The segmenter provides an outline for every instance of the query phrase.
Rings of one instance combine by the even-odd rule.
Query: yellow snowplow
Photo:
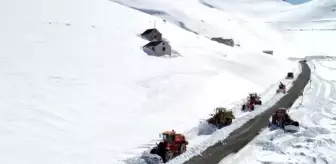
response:
[[[227,126],[231,124],[233,119],[235,119],[235,117],[232,111],[228,111],[226,108],[222,107],[217,107],[215,110],[215,114],[210,115],[213,116],[207,120],[207,122],[216,126],[217,128],[221,128]]]

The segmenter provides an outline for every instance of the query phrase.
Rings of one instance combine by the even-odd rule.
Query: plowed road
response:
[[[264,112],[248,122],[238,129],[232,132],[224,141],[225,142],[220,142],[206,149],[202,154],[202,156],[196,156],[192,158],[183,164],[217,164],[224,158],[229,154],[238,152],[242,148],[250,141],[256,136],[257,136],[261,129],[266,127],[268,123],[269,118],[276,109],[280,107],[290,108],[303,91],[307,83],[309,82],[311,73],[309,66],[304,62],[300,62],[302,66],[302,72],[294,82],[292,87],[285,96],[274,105]]]

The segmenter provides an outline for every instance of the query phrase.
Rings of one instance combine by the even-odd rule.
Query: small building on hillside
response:
[[[216,41],[223,44],[233,47],[234,47],[234,43],[233,39],[226,39],[219,37],[215,37],[217,38],[211,38],[211,40]]]
[[[167,55],[165,54],[171,55],[171,47],[168,42],[164,41],[152,41],[150,42],[144,46],[143,45],[143,50],[149,55],[156,56],[160,56]]]
[[[162,39],[162,34],[155,28],[151,29],[148,29],[141,34],[141,37],[149,41],[161,41]]]
[[[261,52],[268,54],[273,55],[273,50],[264,50]]]

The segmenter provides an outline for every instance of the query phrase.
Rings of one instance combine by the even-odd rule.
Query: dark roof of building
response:
[[[150,42],[143,47],[147,47],[152,46],[157,46],[159,44],[163,42],[164,41],[152,41]]]
[[[148,29],[140,35],[146,35],[154,31],[155,30],[159,31],[158,30],[154,28],[152,29]]]
[[[226,39],[219,37],[215,38],[211,38],[211,40],[216,40],[229,41],[233,41],[233,39]]]

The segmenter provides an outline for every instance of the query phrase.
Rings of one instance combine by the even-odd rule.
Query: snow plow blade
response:
[[[294,132],[299,130],[299,126],[291,125],[286,125],[285,127],[284,125],[284,130],[287,131]]]
[[[157,154],[153,154],[146,152],[147,153],[143,153],[141,157],[142,161],[143,159],[145,163],[148,164],[159,164],[163,163],[163,162],[162,158],[158,155]]]
[[[299,130],[299,122],[293,120],[289,118],[288,114],[286,114],[287,109],[281,108],[279,108],[269,119],[269,121],[268,126],[271,131],[276,129],[280,128],[286,131],[291,132],[295,132]],[[280,114],[282,113],[287,115],[287,119],[282,121],[279,123],[275,123],[272,121],[273,117],[272,119],[273,115],[275,118],[273,119],[279,119],[278,114]],[[282,118],[284,117],[279,117]],[[283,113],[284,112],[286,113]]]
[[[277,89],[276,91],[277,95],[278,93],[282,93],[285,94],[286,93],[286,89]]]

